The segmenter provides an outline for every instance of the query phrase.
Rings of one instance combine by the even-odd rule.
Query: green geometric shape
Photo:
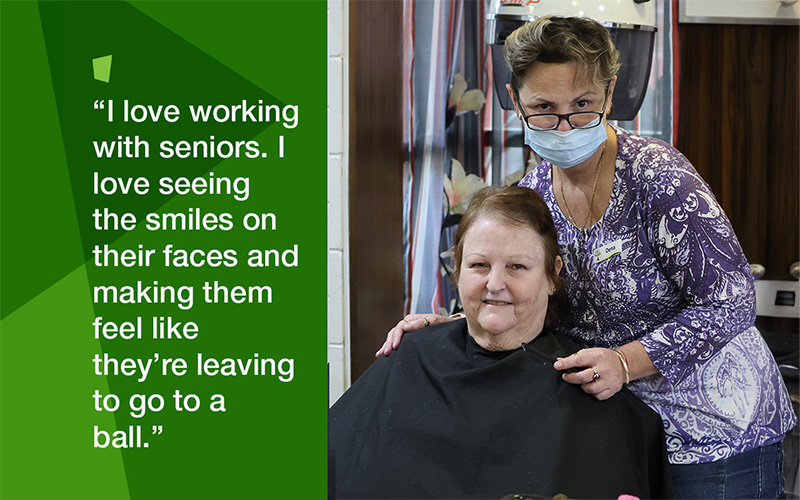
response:
[[[0,320],[11,313],[84,263],[69,173],[62,142],[62,137],[40,18],[37,4],[30,2],[0,2],[0,73],[2,80],[0,87],[0,131],[0,241]],[[37,164],[41,166],[40,175],[33,176],[26,166],[32,163],[32,150]],[[58,242],[58,251],[53,251],[54,242]],[[39,96],[33,100],[21,96]],[[84,60],[84,83],[86,79],[85,59]]]
[[[102,352],[100,342],[92,335],[93,306],[88,293],[89,285],[86,266],[82,266],[38,295],[0,322],[0,392],[2,399],[0,418],[2,425],[0,431],[2,474],[0,485],[0,499],[42,499],[73,498],[105,500],[128,500],[129,496],[122,454],[119,449],[101,449],[93,447],[93,425],[103,429],[116,429],[114,413],[95,411],[92,395],[96,389],[107,395],[109,390],[106,378],[94,375],[89,360],[97,353]]]
[[[93,64],[94,78],[97,80],[102,81],[108,83],[110,79],[110,74],[112,59],[112,54],[107,56],[100,57],[92,60]]]

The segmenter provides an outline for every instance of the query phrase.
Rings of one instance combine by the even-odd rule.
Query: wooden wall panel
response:
[[[349,85],[350,115],[349,155],[350,243],[351,365],[353,382],[374,360],[374,353],[383,344],[387,332],[404,315],[402,221],[403,192],[402,179],[403,150],[402,117],[402,2],[352,0],[349,4],[350,19]]]
[[[763,264],[767,270],[766,279],[790,280],[789,266],[800,258],[800,100],[798,26],[695,25],[685,24],[680,26],[681,70],[677,148],[685,154],[710,185],[729,217],[750,262]]]

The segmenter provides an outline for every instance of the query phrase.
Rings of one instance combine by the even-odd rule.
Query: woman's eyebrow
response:
[[[571,102],[573,102],[574,103],[587,98],[596,98],[600,96],[596,91],[591,90],[587,90],[587,91],[581,94],[574,98]]]
[[[555,104],[554,102],[537,95],[533,95],[528,101],[521,103],[527,107],[532,106],[538,104]],[[598,93],[593,90],[588,90],[583,93],[573,98],[571,102],[576,102],[583,99],[587,97],[597,97]]]
[[[539,104],[544,103],[549,104],[553,104],[553,102],[540,96],[534,95],[526,102],[528,103],[522,103],[527,105],[534,104]]]
[[[505,256],[505,260],[510,260],[521,259],[526,258],[532,260],[537,260],[533,254],[527,254],[523,253],[521,254],[517,254]],[[472,257],[483,258],[487,257],[485,255],[480,253],[475,252],[473,253],[463,255],[462,259],[466,259]]]

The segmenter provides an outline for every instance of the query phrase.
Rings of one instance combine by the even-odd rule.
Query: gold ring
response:
[[[430,326],[430,324],[429,320],[425,317],[423,317],[424,327],[426,327]]]
[[[592,368],[593,374],[593,378],[592,382],[599,380],[601,377],[600,375],[595,368]]]

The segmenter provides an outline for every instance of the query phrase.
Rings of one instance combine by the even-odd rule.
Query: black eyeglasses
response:
[[[608,95],[608,87],[607,85],[603,106],[601,112],[578,112],[563,114],[553,113],[522,115],[525,122],[530,129],[536,131],[547,131],[557,129],[560,124],[561,120],[566,120],[572,129],[589,129],[600,125],[606,107]],[[520,108],[522,108],[518,91],[515,91]]]

